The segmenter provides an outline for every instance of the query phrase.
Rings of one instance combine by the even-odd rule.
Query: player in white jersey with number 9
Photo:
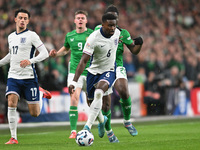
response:
[[[34,32],[27,29],[27,26],[29,22],[30,14],[26,9],[20,9],[15,12],[16,31],[12,33],[8,36],[9,52],[0,62],[0,66],[10,63],[10,68],[9,68],[7,84],[6,91],[6,96],[8,100],[8,121],[11,134],[11,138],[6,144],[18,144],[17,135],[17,121],[16,112],[18,101],[20,98],[22,95],[27,101],[30,114],[35,117],[39,116],[42,107],[42,103],[40,98],[38,81],[37,76],[35,69],[35,63],[42,61],[49,57],[48,52],[43,43],[40,39],[38,35]],[[40,53],[35,57],[36,50]]]

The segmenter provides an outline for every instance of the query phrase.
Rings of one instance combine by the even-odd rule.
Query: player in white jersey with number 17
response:
[[[6,96],[8,100],[8,121],[11,134],[11,138],[6,144],[18,144],[17,135],[17,129],[16,110],[18,101],[22,95],[27,101],[30,114],[35,117],[39,116],[42,107],[42,103],[40,98],[38,81],[35,69],[35,63],[42,61],[49,57],[48,52],[43,43],[40,39],[38,35],[34,32],[27,29],[27,26],[29,22],[30,14],[26,9],[20,9],[15,12],[16,31],[12,33],[8,36],[9,52],[0,62],[0,66],[10,63],[10,68],[9,68],[7,84],[6,91]],[[40,53],[35,57],[36,50]]]
[[[88,99],[93,101],[90,106],[90,111],[88,119],[84,127],[85,130],[90,130],[95,120],[98,116],[99,122],[103,122],[103,126],[100,126],[99,133],[100,137],[104,135],[105,131],[104,128],[107,120],[106,116],[100,115],[102,113],[100,111],[102,107],[102,99],[104,94],[112,85],[115,79],[115,68],[116,50],[117,50],[120,32],[116,27],[117,23],[116,16],[109,14],[104,14],[102,18],[102,28],[93,32],[88,38],[83,50],[83,54],[79,64],[76,71],[73,81],[69,87],[69,92],[72,93],[74,92],[74,88],[76,88],[76,83],[78,79],[83,71],[87,62],[91,58],[90,67],[88,68],[87,83],[87,87]]]

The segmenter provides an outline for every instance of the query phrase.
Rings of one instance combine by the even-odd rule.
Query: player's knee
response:
[[[41,114],[38,112],[30,112],[31,116],[36,117],[37,117]]]
[[[103,91],[100,89],[96,89],[94,95],[94,100],[102,100],[103,95]]]
[[[104,112],[108,112],[110,108],[110,106],[109,105],[105,105],[105,103],[102,107],[102,109]]]
[[[118,87],[118,92],[121,98],[124,99],[128,99],[129,98],[129,94],[128,89],[124,88],[125,87],[120,87],[119,89]]]

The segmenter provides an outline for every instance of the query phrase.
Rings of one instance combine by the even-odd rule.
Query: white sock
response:
[[[124,120],[124,123],[130,122],[130,120]]]
[[[90,107],[90,110],[88,119],[86,123],[87,126],[91,129],[92,126],[100,111],[101,111],[102,105],[102,99],[104,92],[100,89],[96,89],[94,95],[94,99]]]
[[[17,118],[16,114],[17,114],[16,110],[17,108],[12,107],[8,107],[8,114],[7,114],[9,126],[11,134],[11,137],[16,139],[17,141]]]
[[[112,132],[112,128],[111,130],[105,132],[108,134]]]
[[[43,98],[42,100],[43,96],[43,92],[39,91],[40,92],[39,99],[40,111],[41,112],[43,104]]]
[[[97,117],[97,118],[99,122],[99,123],[103,123],[104,121],[104,117],[102,113],[102,111],[100,111]]]

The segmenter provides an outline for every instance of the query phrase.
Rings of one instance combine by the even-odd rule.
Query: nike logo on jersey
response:
[[[101,48],[105,46],[106,45],[101,45]]]
[[[74,41],[74,38],[71,38],[70,40],[71,42]]]

